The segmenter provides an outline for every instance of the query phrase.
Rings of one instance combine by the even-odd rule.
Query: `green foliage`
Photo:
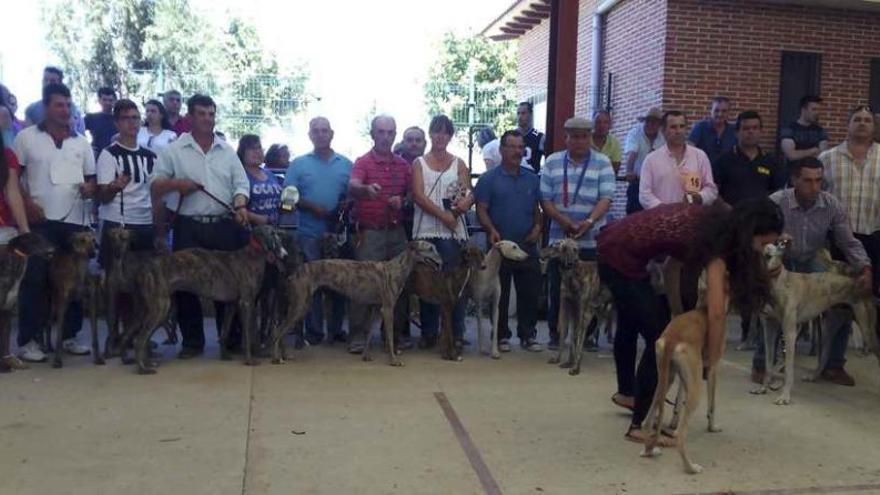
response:
[[[50,48],[59,55],[69,83],[82,106],[88,103],[98,88],[105,85],[116,88],[120,94],[141,101],[152,98],[165,89],[176,88],[184,95],[200,92],[210,94],[218,104],[218,124],[226,134],[234,138],[246,133],[258,133],[262,125],[276,124],[303,108],[308,72],[302,67],[294,67],[291,76],[283,76],[274,55],[265,53],[256,29],[246,21],[231,15],[222,27],[214,25],[192,8],[187,0],[54,0],[43,9]]]
[[[445,113],[451,117],[459,127],[465,127],[469,122],[469,103],[473,104],[475,125],[489,125],[499,129],[510,127],[515,121],[516,58],[513,44],[494,42],[480,36],[459,36],[447,31],[440,42],[439,53],[429,72],[430,78],[424,87],[426,105],[430,114]]]

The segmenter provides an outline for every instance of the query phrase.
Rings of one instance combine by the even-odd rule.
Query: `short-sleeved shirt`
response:
[[[365,227],[382,228],[400,224],[402,220],[402,211],[391,208],[388,203],[389,198],[396,196],[405,197],[410,190],[411,178],[411,167],[405,160],[396,155],[385,157],[379,155],[372,150],[356,160],[352,168],[351,175],[352,180],[357,179],[365,185],[375,183],[381,186],[381,191],[375,199],[359,198],[354,201],[353,218]]]
[[[711,164],[715,163],[721,155],[732,149],[737,143],[737,138],[735,128],[732,124],[727,123],[721,135],[717,133],[711,120],[705,119],[696,123],[693,127],[688,137],[688,141],[692,143],[707,155]]]
[[[795,121],[780,130],[780,140],[791,139],[794,141],[796,150],[801,150],[814,148],[818,147],[821,142],[829,139],[826,130],[817,124],[811,124],[807,126],[803,126],[799,122]]]
[[[113,115],[101,112],[97,113],[90,113],[85,116],[85,127],[90,133],[92,137],[92,147],[97,157],[102,150],[110,145],[112,137],[117,133],[117,128]]]
[[[41,124],[26,128],[17,135],[14,145],[14,150],[24,171],[29,192],[34,202],[42,208],[47,219],[79,225],[88,224],[88,217],[85,210],[86,204],[79,191],[79,187],[87,177],[96,175],[96,167],[94,154],[90,144],[84,136],[77,134],[71,134],[62,141],[60,147],[56,145],[54,140]]]
[[[599,201],[603,199],[612,200],[616,189],[614,172],[610,161],[607,156],[597,152],[590,152],[585,164],[571,162],[566,151],[560,151],[549,156],[540,175],[540,195],[542,201],[551,201],[560,212],[576,223],[587,219]],[[605,217],[598,220],[586,234],[577,240],[582,248],[595,248],[595,234],[605,223]],[[565,233],[557,222],[552,221],[550,231],[550,241],[556,241],[565,238]],[[582,183],[579,191],[577,185],[583,175]],[[568,200],[566,205],[566,195]]]
[[[633,127],[627,135],[624,146],[624,154],[636,153],[636,157],[632,171],[636,176],[640,176],[643,163],[647,155],[665,145],[665,137],[659,132],[653,141],[648,138],[644,131],[644,123],[640,122]]]
[[[478,203],[486,206],[491,220],[502,239],[515,242],[532,255],[536,252],[537,247],[534,243],[526,245],[525,240],[534,225],[534,217],[540,196],[540,180],[536,174],[521,167],[516,174],[510,172],[502,166],[498,166],[480,176],[475,189],[475,198]]]
[[[690,145],[686,145],[686,149],[682,162],[679,164],[666,145],[659,149],[649,154],[643,165],[639,187],[639,201],[646,210],[663,204],[684,202],[686,187],[693,187],[700,194],[703,204],[711,204],[717,197],[717,188],[713,179],[711,165],[707,156],[702,150]]]
[[[630,279],[640,280],[648,278],[647,265],[651,260],[660,256],[672,256],[681,261],[685,260],[693,240],[703,226],[703,220],[708,208],[702,205],[689,205],[685,203],[663,205],[634,213],[609,225],[601,231],[597,237],[597,251],[599,260]]]
[[[176,122],[172,126],[172,131],[179,136],[183,134],[191,131],[191,124],[189,120],[186,116],[180,116]]]
[[[612,134],[608,134],[604,144],[601,149],[595,147],[595,141],[593,141],[593,150],[594,150],[607,156],[612,163],[620,163],[622,160],[622,148],[619,140]]]
[[[337,153],[333,154],[328,161],[324,161],[316,153],[312,152],[296,158],[292,161],[285,176],[284,186],[293,185],[299,190],[301,198],[315,204],[328,211],[332,211],[338,207],[340,200],[346,196],[352,171],[352,162],[344,156]],[[299,220],[298,232],[304,235],[316,237],[321,235],[327,231],[327,221],[316,217],[312,212],[302,209],[298,210]]]
[[[155,135],[151,134],[148,128],[144,126],[139,129],[137,137],[137,144],[150,150],[156,153],[168,146],[172,142],[177,139],[177,135],[173,130],[163,129],[159,134]]]
[[[751,159],[736,145],[732,150],[724,154],[713,165],[713,178],[719,191],[719,196],[727,203],[733,206],[742,201],[748,199],[765,197],[785,186],[786,179],[784,170],[773,155],[764,153],[759,147],[756,159]]]
[[[0,226],[16,226],[15,218],[13,218],[11,210],[5,196],[5,189],[0,186]],[[16,172],[20,172],[20,165],[15,154],[11,148],[4,147],[1,152],[3,153],[9,170],[15,170]]]
[[[523,132],[523,137],[526,150],[526,160],[534,171],[539,171],[541,167],[541,163],[543,158],[545,145],[545,135],[533,128],[530,128],[527,132]]]
[[[824,152],[818,158],[823,163],[830,193],[840,200],[848,215],[854,232],[865,235],[870,235],[880,230],[880,144],[872,143],[864,161],[856,160],[850,152],[848,142],[844,142]]]
[[[232,206],[234,196],[241,195],[247,198],[250,193],[250,184],[245,171],[236,153],[227,142],[215,135],[210,148],[206,154],[190,134],[185,134],[158,153],[158,159],[153,173],[155,178],[170,178],[189,179],[204,187],[207,191],[227,205]],[[196,191],[180,199],[181,203],[178,210],[179,214],[187,216],[216,216],[229,214],[228,209],[201,191]]]
[[[140,146],[133,149],[116,142],[102,151],[98,158],[97,165],[97,183],[102,185],[112,183],[119,175],[126,175],[131,179],[122,191],[116,194],[111,202],[99,206],[99,215],[101,219],[118,223],[142,225],[152,224],[152,206],[150,190],[152,172],[155,166],[156,156],[153,152]]]
[[[250,195],[247,208],[250,212],[268,217],[270,222],[273,224],[279,213],[280,199],[282,189],[281,184],[277,176],[267,169],[263,170],[265,177],[262,181],[257,177],[249,173],[247,175],[250,185]]]

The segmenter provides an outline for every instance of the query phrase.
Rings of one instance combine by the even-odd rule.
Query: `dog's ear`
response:
[[[539,252],[539,257],[542,259],[548,259],[557,258],[559,255],[559,248],[557,244],[553,244],[541,249]]]

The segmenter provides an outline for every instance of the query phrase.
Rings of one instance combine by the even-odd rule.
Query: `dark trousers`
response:
[[[517,300],[517,336],[521,342],[536,338],[536,329],[538,306],[538,299],[540,294],[541,276],[539,261],[537,257],[531,256],[523,261],[503,259],[499,272],[501,290],[499,304],[498,339],[508,339],[512,336],[508,323],[510,292],[511,280],[515,284]]]
[[[637,178],[635,181],[629,183],[626,193],[627,197],[626,213],[630,214],[644,210],[640,203],[639,196],[639,186],[640,182]]]
[[[554,342],[558,341],[559,336],[557,327],[560,303],[561,278],[558,260],[552,259],[548,264],[549,304],[547,318],[550,340]],[[579,258],[584,261],[592,261],[596,260],[596,253],[595,249],[581,249],[579,252]]]
[[[858,234],[853,234],[863,245],[870,260],[872,265],[873,287],[875,295],[878,291],[878,287],[880,287],[880,230],[870,235]]]
[[[141,251],[150,251],[154,249],[155,232],[152,224],[141,225],[127,224],[123,227],[132,233],[130,241],[130,251],[134,252]],[[123,226],[121,223],[105,220],[102,223],[98,261],[102,268],[106,268],[109,254],[109,230]]]
[[[619,393],[636,397],[632,421],[633,426],[641,425],[650,407],[657,383],[655,343],[670,319],[668,307],[664,303],[662,297],[656,295],[648,278],[640,279],[629,279],[605,263],[599,263],[599,274],[602,282],[606,284],[611,292],[622,324],[618,329],[614,342],[614,351]],[[636,351],[638,334],[645,340],[645,348],[634,377]]]
[[[43,331],[48,326],[51,309],[50,302],[49,272],[50,264],[47,258],[35,256],[29,258],[25,273],[19,289],[19,329],[17,339],[18,346],[23,346],[32,340],[40,342]],[[73,233],[83,231],[87,227],[56,221],[47,221],[31,225],[31,231],[44,237],[60,251],[70,251],[69,238]],[[63,339],[73,338],[81,328],[83,319],[83,311],[81,303],[77,301],[70,304],[63,318]]]
[[[178,215],[174,223],[173,250],[177,251],[182,249],[199,247],[207,249],[222,251],[231,251],[242,248],[247,242],[247,238],[231,218],[215,223],[201,223],[184,216]],[[202,310],[199,299],[195,294],[184,292],[175,293],[179,324],[182,336],[182,346],[187,348],[202,349],[205,344]],[[219,334],[224,314],[224,304],[215,302],[217,329]],[[234,335],[230,335],[230,342],[235,343]]]
[[[461,263],[461,256],[462,242],[454,239],[445,239],[433,238],[424,240],[433,244],[437,250],[443,263],[442,272],[450,272],[458,268]],[[439,334],[441,313],[441,307],[424,301],[420,301],[420,320],[422,337],[436,338]],[[463,338],[465,331],[465,303],[464,299],[460,299],[453,309],[452,320],[453,338],[458,339]]]

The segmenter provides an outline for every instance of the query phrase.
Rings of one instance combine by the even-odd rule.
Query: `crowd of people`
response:
[[[242,135],[235,150],[215,128],[217,106],[208,95],[190,95],[182,116],[182,94],[171,90],[140,105],[104,87],[96,93],[102,112],[83,115],[73,104],[59,68],[45,68],[42,100],[27,106],[25,122],[16,119],[16,98],[2,85],[0,112],[3,145],[0,243],[28,230],[40,233],[62,250],[70,234],[91,227],[89,200],[96,200],[100,224],[131,229],[133,251],[166,246],[170,236],[172,250],[194,247],[231,251],[247,243],[244,225],[276,223],[282,188],[291,184],[299,189],[297,238],[307,263],[327,255],[321,244],[325,234],[351,232],[353,259],[383,261],[401,254],[410,238],[431,241],[443,259],[443,270],[454,270],[469,239],[468,212],[475,206],[477,220],[491,244],[504,239],[518,243],[529,256],[526,260],[502,262],[500,315],[507,315],[512,284],[517,292],[516,333],[520,348],[532,352],[558,348],[560,266],[552,260],[547,268],[549,342],[538,342],[537,328],[542,282],[539,251],[542,242],[576,239],[582,260],[598,260],[600,276],[612,293],[619,318],[613,347],[618,381],[613,403],[634,412],[627,437],[636,440],[657,383],[654,343],[670,319],[668,304],[654,291],[646,268],[651,261],[668,255],[684,261],[682,296],[686,308],[696,305],[696,278],[704,269],[708,275],[709,353],[719,351],[728,300],[740,313],[747,333],[757,311],[770,301],[769,280],[760,258],[761,248],[786,233],[793,239],[784,261],[788,270],[803,272],[823,271],[816,254],[829,247],[859,272],[858,284],[876,291],[880,261],[880,150],[876,115],[866,106],[855,107],[848,116],[846,140],[833,144],[820,124],[821,98],[807,94],[801,101],[799,119],[781,128],[780,154],[763,149],[763,120],[756,111],[744,110],[731,120],[729,98],[715,97],[707,117],[691,125],[684,112],[649,108],[621,142],[612,133],[612,114],[603,110],[588,118],[573,117],[564,122],[565,148],[547,151],[544,136],[532,125],[533,107],[526,101],[517,106],[518,127],[496,134],[485,128],[478,136],[487,170],[473,185],[468,164],[448,150],[456,128],[446,115],[434,115],[426,131],[416,126],[405,129],[398,145],[395,119],[381,114],[371,122],[372,148],[353,161],[334,151],[332,123],[324,116],[311,119],[307,133],[314,149],[293,158],[288,146],[274,143],[265,153],[258,135]],[[305,324],[304,340],[313,345],[326,339],[347,342],[350,353],[363,351],[368,309],[352,303],[346,316],[345,301],[335,293],[318,293]],[[18,357],[36,363],[46,359],[39,335],[47,328],[47,261],[30,261],[19,294]],[[440,312],[435,305],[421,303],[419,340],[411,335],[408,300],[404,295],[395,309],[394,334],[399,349],[437,346]],[[180,292],[176,296],[182,340],[181,359],[201,355],[205,345],[201,307],[194,295]],[[844,368],[851,318],[835,309],[825,324],[840,326],[823,377],[842,386],[855,384]],[[64,350],[74,355],[90,352],[75,338],[82,324],[82,308],[74,304],[64,317]],[[460,301],[451,318],[456,345],[465,347],[465,306]],[[499,350],[511,352],[512,332],[505,316],[498,324]],[[761,345],[756,351],[752,379],[761,382],[765,372]],[[638,336],[646,343],[637,365]],[[326,298],[333,309],[324,323]]]

